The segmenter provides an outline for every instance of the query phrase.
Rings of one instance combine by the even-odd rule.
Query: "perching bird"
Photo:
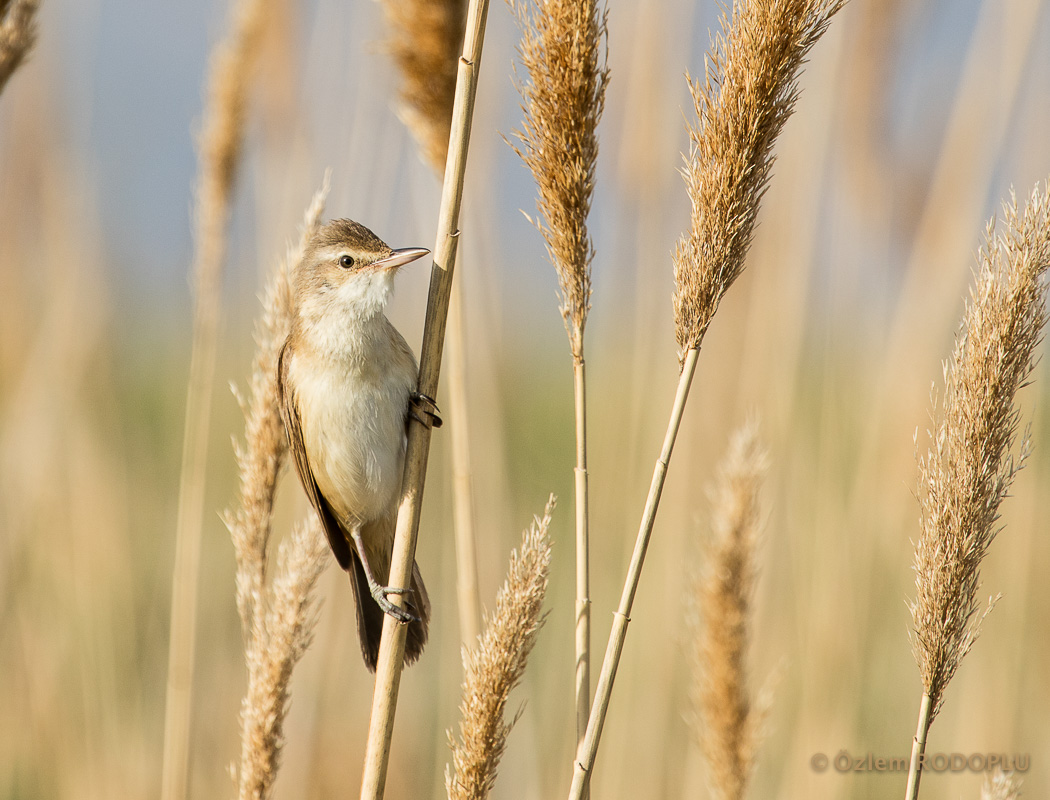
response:
[[[416,394],[418,367],[409,345],[384,314],[397,268],[430,253],[422,248],[393,250],[364,226],[349,220],[334,220],[323,226],[311,240],[294,277],[294,315],[292,327],[278,361],[278,386],[281,411],[300,480],[322,524],[338,563],[348,572],[355,596],[358,628],[365,664],[375,671],[385,612],[408,625],[405,649],[406,664],[417,659],[426,643],[430,604],[418,565],[414,563],[410,588],[387,587],[406,448],[406,426],[410,413],[428,424],[439,424],[432,401]],[[387,594],[403,594],[405,609],[393,604]]]

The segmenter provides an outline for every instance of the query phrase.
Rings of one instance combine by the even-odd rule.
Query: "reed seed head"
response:
[[[1014,197],[1004,206],[1003,233],[996,234],[993,220],[979,258],[979,268],[950,361],[944,365],[944,391],[939,403],[935,398],[930,449],[919,460],[918,491],[921,527],[915,553],[916,595],[911,607],[914,628],[913,648],[926,692],[931,699],[934,718],[942,705],[944,690],[978,635],[985,614],[977,614],[981,562],[998,530],[999,506],[1029,452],[1029,432],[1022,433],[1020,446],[1015,449],[1020,413],[1014,403],[1015,393],[1030,379],[1046,319],[1045,273],[1050,263],[1050,208],[1045,189],[1035,189],[1024,212],[1019,212]]]
[[[446,789],[449,800],[483,800],[491,790],[507,739],[517,717],[505,723],[504,714],[508,697],[523,675],[528,658],[544,620],[541,610],[548,582],[551,548],[548,532],[556,500],[552,494],[541,517],[535,518],[530,528],[524,532],[520,548],[512,552],[506,581],[497,594],[495,613],[486,619],[485,630],[473,648],[464,648],[463,655],[465,673],[461,706],[460,736],[457,742],[450,731],[448,735],[453,758],[451,768],[446,768]]]
[[[733,0],[731,25],[723,13],[723,34],[716,36],[702,82],[688,78],[698,123],[689,128],[691,145],[683,172],[692,207],[690,232],[679,240],[674,256],[675,289],[673,299],[677,341],[682,360],[687,350],[699,348],[722,297],[743,270],[761,200],[772,170],[774,142],[793,111],[798,94],[797,78],[807,53],[826,30],[832,16],[842,7],[844,0]]]
[[[603,112],[608,77],[606,11],[594,0],[507,0],[523,32],[518,55],[528,77],[519,87],[523,102],[524,121],[517,136],[522,146],[513,148],[532,172],[539,194],[537,205],[541,217],[534,222],[544,238],[548,255],[558,274],[561,294],[561,309],[575,360],[583,359],[583,334],[591,297],[591,265],[595,251],[586,226],[594,188],[596,160],[598,153],[597,126]]]
[[[994,773],[986,775],[981,794],[981,800],[1018,800],[1021,794],[1021,780],[1015,778],[1012,773],[1007,773],[998,767]]]
[[[400,100],[402,117],[419,143],[426,161],[439,173],[443,173],[447,156],[456,83],[458,59],[461,52],[466,16],[466,0],[384,0],[384,7],[393,32],[389,42],[389,48],[401,74]]]
[[[314,587],[328,560],[328,545],[312,513],[308,522],[295,528],[278,549],[276,571],[268,583],[268,556],[276,485],[288,447],[279,410],[276,369],[280,350],[289,333],[293,317],[292,275],[319,227],[329,186],[328,173],[306,212],[300,239],[275,270],[264,295],[262,317],[256,329],[257,351],[246,400],[241,400],[246,430],[244,445],[235,447],[240,474],[240,491],[236,507],[225,514],[236,557],[236,597],[244,635],[249,684],[241,708],[241,761],[236,775],[240,800],[263,800],[271,795],[283,744],[283,723],[289,703],[291,673],[311,642],[316,620]]]
[[[0,92],[2,92],[9,78],[27,58],[36,40],[36,27],[35,16],[40,0],[0,0]]]
[[[752,602],[757,572],[756,554],[760,524],[759,494],[763,477],[768,467],[768,455],[759,442],[756,423],[748,423],[733,436],[726,459],[721,467],[713,497],[713,536],[706,553],[704,572],[694,587],[704,625],[694,634],[692,658],[695,678],[693,682],[694,726],[709,769],[709,781],[713,795],[724,800],[743,799],[752,773],[765,712],[762,704],[754,705],[748,687],[746,662],[752,615]]]
[[[240,488],[236,508],[227,511],[224,517],[233,541],[237,566],[237,601],[245,637],[249,638],[255,621],[255,611],[265,584],[266,554],[271,532],[271,520],[277,483],[288,446],[278,405],[277,364],[280,350],[288,336],[293,318],[293,275],[308,245],[318,230],[330,184],[330,174],[326,173],[321,187],[306,210],[298,243],[290,247],[275,271],[264,293],[262,316],[256,328],[256,355],[250,380],[248,399],[240,399],[245,416],[245,443],[234,447],[240,474]]]

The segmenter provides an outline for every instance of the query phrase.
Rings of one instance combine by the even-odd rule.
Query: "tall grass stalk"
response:
[[[489,0],[470,0],[462,55],[459,62],[448,157],[445,169],[427,311],[420,357],[419,393],[431,397],[436,395],[459,236],[459,223],[467,156]],[[403,663],[406,627],[386,614],[376,672],[376,678],[363,771],[361,800],[377,800],[383,796],[398,692]],[[414,557],[431,433],[430,427],[417,421],[409,426],[404,479],[395,535],[389,579],[390,586],[408,586]],[[392,595],[394,602],[402,602],[398,595]]]
[[[39,0],[0,0],[0,94],[10,77],[27,58],[36,40],[36,30],[35,17],[39,4]]]
[[[931,447],[919,461],[918,492],[921,530],[914,553],[916,595],[911,604],[913,623],[912,643],[923,687],[905,797],[912,800],[918,796],[922,759],[930,727],[943,703],[945,689],[980,633],[981,625],[995,601],[981,614],[977,597],[981,563],[998,531],[999,506],[1030,451],[1029,431],[1025,429],[1015,450],[1021,411],[1014,404],[1016,392],[1030,380],[1047,316],[1045,274],[1050,264],[1050,205],[1046,184],[1034,190],[1022,213],[1013,197],[1004,207],[1003,233],[996,234],[994,223],[989,224],[974,284],[950,361],[944,365],[944,395],[934,402],[935,431],[930,433]]]
[[[180,800],[186,796],[196,620],[197,588],[201,542],[207,450],[221,300],[221,279],[226,247],[226,231],[231,197],[244,135],[248,87],[265,20],[265,4],[260,0],[238,0],[232,12],[232,26],[227,38],[216,45],[211,58],[201,140],[195,216],[195,250],[193,268],[195,306],[176,527],[176,548],[172,594],[161,799]]]
[[[602,115],[609,72],[607,65],[607,13],[596,0],[508,0],[523,33],[518,54],[528,77],[520,87],[525,117],[515,150],[529,168],[538,187],[540,219],[536,221],[559,279],[562,315],[567,330],[573,363],[575,438],[576,603],[575,612],[575,689],[577,744],[582,743],[590,710],[590,641],[589,526],[584,333],[591,295],[591,267],[595,251],[586,226],[594,189],[598,150],[597,127]]]
[[[684,173],[692,208],[690,232],[679,241],[674,258],[675,283],[674,304],[676,335],[680,349],[681,373],[664,441],[655,468],[619,606],[616,612],[583,744],[578,753],[569,794],[570,800],[579,800],[588,786],[643,564],[671,456],[704,336],[723,296],[743,270],[760,202],[772,170],[774,142],[793,111],[798,94],[797,78],[806,55],[826,29],[832,16],[841,8],[844,0],[735,0],[732,10],[732,22],[722,15],[723,33],[716,38],[707,63],[705,83],[689,81],[699,125],[690,128],[691,146]]]
[[[463,648],[464,677],[458,742],[450,730],[448,736],[454,762],[446,770],[446,789],[449,800],[484,800],[492,789],[510,731],[517,719],[503,720],[510,691],[519,683],[545,617],[541,612],[548,581],[551,547],[548,534],[555,502],[553,494],[549,499],[542,517],[536,517],[531,527],[524,532],[520,548],[512,552],[506,581],[497,594],[495,611],[486,622],[485,632],[473,646]]]
[[[390,40],[390,49],[401,73],[400,95],[402,116],[419,144],[425,158],[439,176],[444,172],[447,158],[458,60],[462,47],[466,6],[465,0],[385,0],[384,6],[394,34]],[[471,647],[480,633],[480,603],[478,587],[472,468],[470,458],[470,428],[467,404],[464,302],[461,279],[453,284],[446,332],[449,432],[451,444],[457,575],[457,594],[461,642]]]

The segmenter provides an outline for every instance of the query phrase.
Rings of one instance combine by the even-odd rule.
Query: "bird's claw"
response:
[[[443,424],[436,401],[423,393],[416,391],[410,395],[410,417],[421,423],[428,428],[440,428]]]
[[[405,608],[397,605],[388,599],[387,594],[407,595],[413,591],[408,588],[375,586],[371,590],[371,594],[384,613],[388,614],[404,624],[420,620]]]

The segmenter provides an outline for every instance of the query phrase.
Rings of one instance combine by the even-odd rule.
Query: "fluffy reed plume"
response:
[[[240,766],[237,772],[238,796],[241,800],[263,800],[269,797],[279,768],[281,751],[284,745],[283,724],[288,709],[292,671],[311,643],[317,619],[314,588],[328,561],[328,544],[312,515],[307,522],[299,524],[278,549],[276,574],[256,609],[257,618],[245,653],[249,676],[247,692],[242,702],[241,721],[242,752]]]
[[[506,581],[497,594],[495,613],[488,618],[485,630],[474,647],[464,648],[463,657],[465,669],[459,739],[448,733],[453,758],[451,767],[446,769],[446,789],[449,800],[483,800],[492,789],[508,735],[517,718],[505,723],[504,713],[509,693],[519,682],[524,672],[528,658],[544,620],[541,609],[548,582],[551,548],[548,532],[555,501],[553,494],[548,501],[542,518],[535,518],[529,529],[524,532],[520,549],[512,552]]]
[[[34,18],[39,4],[38,0],[5,0],[0,0],[0,92],[2,92],[9,78],[26,59],[36,40],[36,27]]]
[[[918,795],[919,763],[930,726],[942,704],[946,686],[977,637],[986,612],[979,614],[980,564],[997,532],[998,508],[1029,451],[1029,432],[1024,432],[1015,451],[1020,412],[1014,405],[1015,393],[1031,378],[1035,350],[1047,318],[1045,273],[1050,263],[1050,206],[1045,187],[1034,191],[1022,214],[1013,197],[1004,207],[1004,232],[997,234],[991,223],[979,259],[979,269],[950,361],[944,368],[945,391],[933,414],[937,429],[929,435],[933,446],[919,461],[918,493],[921,529],[915,552],[916,595],[911,607],[914,628],[913,649],[924,686],[909,778],[908,798]]]
[[[981,800],[1017,800],[1021,794],[1021,781],[1013,778],[1012,774],[1008,774],[999,768],[992,774],[986,776],[981,793]]]
[[[607,66],[607,11],[595,0],[508,0],[523,33],[518,53],[528,77],[520,87],[524,116],[522,128],[517,134],[522,146],[514,148],[533,174],[540,195],[536,203],[541,215],[535,222],[545,241],[548,255],[558,275],[563,316],[573,357],[576,436],[575,482],[577,574],[575,650],[575,687],[578,742],[583,740],[590,709],[590,638],[589,529],[584,332],[591,297],[591,266],[595,251],[586,226],[594,188],[598,150],[597,127],[603,112],[609,73]]]
[[[508,0],[523,32],[518,54],[529,78],[520,86],[524,116],[522,128],[517,134],[522,146],[513,148],[529,168],[540,192],[537,204],[541,217],[534,222],[545,239],[548,255],[557,272],[561,291],[561,308],[575,361],[583,360],[583,334],[591,297],[591,264],[595,252],[587,229],[598,149],[596,129],[603,111],[606,87],[608,82],[606,10],[600,10],[597,0]]]
[[[448,149],[458,61],[462,46],[466,13],[466,0],[384,0],[383,4],[393,32],[388,45],[402,77],[399,95],[403,119],[419,143],[426,160],[440,175],[444,170]]]
[[[257,347],[247,399],[238,397],[245,415],[245,444],[234,446],[241,478],[237,506],[225,514],[224,519],[230,531],[237,563],[236,597],[246,640],[252,635],[254,625],[259,622],[255,613],[266,584],[266,555],[271,533],[271,522],[276,486],[288,447],[277,399],[277,365],[280,349],[288,335],[293,317],[293,294],[292,277],[306,247],[319,227],[330,185],[330,174],[326,173],[322,185],[305,212],[300,239],[296,246],[291,246],[269,282],[263,298],[263,314],[257,326],[255,337]]]
[[[704,622],[702,629],[693,637],[694,649],[692,656],[694,671],[693,694],[695,731],[709,767],[709,781],[713,795],[724,800],[739,800],[744,797],[753,769],[764,712],[753,705],[747,686],[746,659],[752,614],[751,606],[757,572],[756,555],[760,522],[759,490],[769,460],[758,440],[756,425],[748,423],[733,436],[713,497],[713,538],[706,552],[704,571],[696,585],[696,595]]]
[[[722,298],[743,269],[760,203],[771,173],[774,143],[793,110],[798,94],[797,76],[809,50],[823,34],[832,16],[843,6],[843,0],[734,0],[731,26],[723,15],[722,26],[728,33],[716,36],[702,83],[688,79],[699,124],[690,128],[691,146],[684,173],[692,206],[691,231],[678,242],[674,258],[675,281],[674,308],[677,339],[682,359],[689,350],[698,349]]]
[[[842,7],[843,0],[734,0],[731,25],[724,14],[721,22],[727,33],[717,36],[706,69],[706,83],[690,82],[699,124],[689,130],[692,144],[684,172],[692,207],[691,230],[680,242],[674,257],[675,281],[674,303],[681,372],[666,432],[645,504],[632,557],[606,651],[584,740],[580,745],[568,798],[580,800],[588,786],[639,580],[667,472],[698,360],[700,343],[724,293],[741,272],[762,194],[770,175],[773,143],[793,109],[798,95],[797,76],[806,55],[826,29],[832,15]]]
[[[262,0],[239,0],[233,10],[233,24],[227,40],[218,43],[211,57],[197,180],[195,222],[195,250],[193,272],[195,307],[176,526],[176,550],[173,580],[161,800],[182,800],[186,795],[186,776],[189,760],[189,723],[196,621],[197,583],[201,542],[207,450],[221,299],[221,274],[226,248],[226,228],[233,185],[242,147],[249,81],[263,30],[266,7]]]
[[[268,798],[276,776],[283,740],[283,722],[287,711],[292,670],[309,646],[316,618],[313,589],[327,562],[328,547],[312,514],[308,523],[297,526],[279,548],[274,578],[267,584],[267,550],[272,530],[273,503],[277,480],[288,451],[277,400],[277,362],[280,348],[288,333],[292,317],[292,275],[307,244],[319,226],[329,182],[328,175],[307,211],[298,247],[291,248],[268,284],[263,303],[264,311],[256,332],[257,352],[247,400],[242,402],[246,423],[245,445],[236,447],[241,483],[237,507],[225,515],[236,555],[236,594],[245,640],[248,686],[242,705],[241,724],[242,753],[237,778],[239,799],[243,800]]]

